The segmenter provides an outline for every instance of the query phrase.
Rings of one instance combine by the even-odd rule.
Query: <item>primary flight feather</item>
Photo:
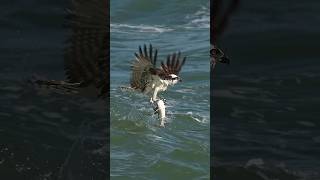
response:
[[[153,102],[158,100],[157,94],[162,91],[166,91],[169,85],[173,86],[182,80],[181,77],[178,76],[180,71],[186,60],[186,57],[181,58],[181,53],[179,52],[168,55],[166,61],[161,62],[160,68],[157,68],[158,50],[153,48],[154,47],[150,44],[148,49],[146,45],[142,46],[144,47],[139,46],[139,52],[134,54],[135,55],[135,59],[131,66],[132,70],[131,82],[130,83],[132,88],[146,94],[151,95],[150,101]]]

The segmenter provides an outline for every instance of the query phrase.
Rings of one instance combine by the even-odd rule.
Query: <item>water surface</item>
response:
[[[111,1],[111,106],[111,179],[209,179],[210,153],[209,133],[210,128],[209,121],[209,60],[208,51],[210,47],[209,40],[209,16],[208,1],[172,1],[168,2],[140,0],[136,1]],[[180,75],[184,81],[159,95],[167,99],[168,106],[168,123],[165,128],[159,128],[157,118],[150,105],[148,97],[134,92],[121,91],[118,87],[129,85],[130,75],[130,65],[139,46],[151,43],[159,50],[158,55],[159,61],[164,60],[168,54],[177,51],[181,51],[183,55],[188,57]]]

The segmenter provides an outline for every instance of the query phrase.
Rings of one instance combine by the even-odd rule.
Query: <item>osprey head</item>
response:
[[[222,50],[218,48],[213,47],[210,51],[210,54],[211,58],[212,58],[217,62],[223,63],[230,64],[230,61],[228,57],[226,57],[226,56]]]
[[[182,81],[182,79],[178,76],[174,74],[170,74],[164,79],[166,79],[169,85],[173,85],[177,84],[177,83]]]

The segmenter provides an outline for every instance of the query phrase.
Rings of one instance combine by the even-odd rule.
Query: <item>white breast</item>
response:
[[[166,91],[168,86],[168,82],[165,80],[160,79],[160,77],[158,76],[153,76],[153,80],[152,83],[153,89],[157,87],[159,88],[159,91]]]
[[[154,93],[152,92],[156,89],[154,88],[158,88],[158,90],[159,92],[166,91],[169,84],[168,81],[160,79],[159,76],[152,76],[152,79],[151,79],[149,84],[147,86],[144,92],[145,94],[149,94]]]

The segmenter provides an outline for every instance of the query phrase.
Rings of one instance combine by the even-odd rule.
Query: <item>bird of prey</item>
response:
[[[224,63],[229,64],[230,62],[229,58],[227,57],[226,56],[224,52],[220,49],[216,47],[212,46],[210,50],[210,57],[211,57],[213,61],[212,62],[214,66],[216,62]]]
[[[153,48],[150,43],[149,50],[145,44],[143,47],[139,46],[139,52],[135,54],[135,59],[131,67],[132,67],[131,88],[139,91],[143,93],[151,96],[150,101],[152,103],[160,99],[157,96],[158,92],[165,91],[167,90],[168,86],[172,86],[183,80],[179,77],[179,73],[186,60],[186,56],[182,58],[180,52],[174,53],[167,56],[166,62],[162,61],[159,69],[156,65],[157,61],[158,50]]]
[[[229,0],[231,1],[224,11],[222,11],[223,7],[223,0],[215,0],[212,6],[211,7],[211,17],[213,18],[210,22],[212,23],[210,24],[211,30],[211,43],[210,56],[212,60],[211,62],[213,67],[214,67],[217,62],[225,63],[229,64],[230,60],[228,59],[223,51],[217,47],[217,40],[225,30],[228,24],[231,14],[235,11],[239,4],[240,0]]]
[[[38,80],[34,81],[35,84],[53,89],[59,90],[66,93],[81,93],[81,91],[88,91],[89,88],[91,93],[92,93],[97,97],[107,97],[109,88],[109,61],[108,63],[109,55],[109,14],[107,1],[103,0],[72,0],[72,7],[66,12],[68,12],[66,25],[71,31],[65,50],[64,58],[66,79],[61,81],[55,80]]]

